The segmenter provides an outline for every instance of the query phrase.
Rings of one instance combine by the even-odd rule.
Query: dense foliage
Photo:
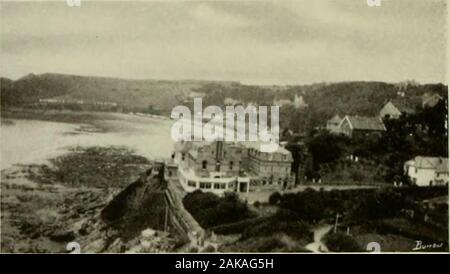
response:
[[[207,192],[205,193],[200,190],[195,191],[187,194],[183,199],[183,203],[186,208],[203,228],[208,228],[224,224],[236,222],[252,217],[252,215],[248,208],[246,203],[240,200],[236,193],[225,193],[224,197],[220,197],[212,193]]]
[[[402,116],[398,119],[384,120],[387,131],[380,136],[371,135],[365,136],[358,136],[351,139],[342,135],[331,134],[324,130],[317,131],[303,140],[303,146],[293,144],[286,147],[293,153],[295,171],[300,167],[307,178],[322,178],[324,182],[335,183],[340,181],[352,183],[358,182],[363,183],[398,182],[409,183],[404,174],[403,166],[406,161],[412,159],[417,155],[448,157],[448,147],[447,130],[445,126],[447,109],[445,101],[442,101],[432,108],[418,108],[415,114]],[[358,161],[353,160],[356,155]]]
[[[354,238],[343,233],[332,233],[325,235],[325,236],[323,240],[329,250],[335,252],[360,252],[364,251],[362,249],[355,240]]]
[[[413,209],[417,206],[415,201],[419,201],[427,198],[446,195],[448,190],[446,187],[434,187],[428,188],[410,187],[394,189],[393,188],[379,189],[361,189],[322,191],[316,191],[312,189],[308,189],[302,192],[282,194],[280,198],[270,200],[277,200],[277,204],[280,208],[287,209],[295,213],[298,219],[313,223],[317,223],[322,220],[334,220],[337,213],[344,217],[344,221],[349,221],[356,222],[401,216],[401,209]],[[277,196],[280,194],[272,194]]]

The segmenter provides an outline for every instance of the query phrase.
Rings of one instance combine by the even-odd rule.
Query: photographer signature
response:
[[[420,241],[416,241],[416,246],[411,250],[416,251],[430,249],[435,249],[442,248],[444,243],[443,242],[439,243],[435,243],[425,244],[421,241],[419,240]]]

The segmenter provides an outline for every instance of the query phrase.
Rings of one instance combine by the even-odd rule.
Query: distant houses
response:
[[[381,109],[379,113],[380,118],[385,119],[398,119],[400,116],[405,115],[410,115],[415,113],[415,111],[414,107],[410,104],[409,104],[404,100],[397,100],[393,99],[386,102]]]
[[[341,123],[343,119],[338,115],[335,115],[335,116],[328,120],[326,124],[326,128],[330,133],[337,134],[341,133],[340,128],[340,123]]]
[[[431,108],[437,105],[443,99],[440,95],[436,94],[431,94],[425,93],[422,97],[422,108]]]
[[[275,106],[281,107],[283,106],[292,104],[292,102],[288,99],[274,99],[273,104]]]
[[[303,96],[295,95],[293,103],[294,107],[294,108],[298,109],[300,108],[304,108],[308,107],[308,105],[304,100]]]
[[[355,137],[364,136],[375,135],[380,136],[386,129],[382,121],[379,117],[374,117],[354,116],[346,115],[341,122],[339,126],[339,132],[351,138]]]
[[[449,173],[448,158],[436,157],[428,157],[418,156],[413,159],[405,162],[404,167],[405,174],[410,178],[413,184],[420,186],[424,186],[443,185],[448,184],[449,178]]]
[[[303,96],[295,95],[294,100],[292,101],[288,99],[274,99],[273,101],[273,105],[277,106],[282,107],[282,106],[291,105],[296,109],[304,108],[308,107],[308,105],[304,100]]]
[[[238,100],[231,98],[228,97],[224,99],[223,104],[226,106],[234,106],[242,103]]]
[[[384,104],[379,113],[379,116],[383,119],[397,119],[403,115],[411,115],[416,113],[416,108],[421,106],[423,108],[431,108],[435,106],[442,100],[445,100],[438,94],[433,94],[425,93],[422,97],[414,98],[403,98],[391,99]]]
[[[65,99],[45,98],[39,98],[39,103],[36,103],[40,106],[49,107],[68,107],[68,108],[76,106],[80,108],[88,109],[101,110],[117,110],[119,105],[115,102],[103,101],[90,101],[78,99]]]

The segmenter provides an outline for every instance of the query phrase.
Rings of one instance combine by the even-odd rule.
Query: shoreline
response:
[[[100,219],[100,211],[120,192],[139,178],[152,162],[123,148],[110,147],[106,148],[93,148],[81,148],[81,151],[72,150],[68,153],[49,160],[52,165],[26,164],[18,164],[1,171],[2,221],[2,252],[56,252],[66,253],[65,247],[68,242],[75,241],[81,243],[83,252],[121,252],[113,242],[117,242],[115,230]],[[169,235],[161,234],[160,240],[166,243],[171,239]],[[97,159],[99,155],[108,161],[99,166]],[[138,242],[130,242],[131,246],[139,244]],[[79,171],[84,175],[80,178]]]

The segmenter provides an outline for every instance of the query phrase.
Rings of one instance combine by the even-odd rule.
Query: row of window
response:
[[[213,183],[215,184],[208,182],[200,182],[199,187],[201,189],[212,189],[210,188],[214,187],[214,189],[226,189],[226,183]],[[188,181],[188,186],[197,188],[197,185],[195,181]]]
[[[237,154],[241,154],[242,152],[242,150],[240,149],[236,149],[235,152]],[[200,153],[203,152],[203,148],[198,148],[198,150],[196,150]],[[215,150],[211,150],[211,154],[213,155],[215,154]],[[227,151],[225,149],[224,154],[225,156]]]
[[[202,160],[202,169],[205,170],[207,169],[208,163],[205,159],[203,162]],[[220,171],[221,164],[219,163],[221,162],[217,162],[216,165],[216,171]],[[231,161],[229,163],[229,169],[232,170],[233,170],[233,167],[234,163],[235,162]]]
[[[261,183],[262,181],[262,185],[267,185],[265,184],[272,185],[274,183],[276,183],[276,180],[262,180]],[[280,178],[278,180],[278,185],[279,185],[283,184],[284,183],[282,182],[287,183],[287,180],[282,180],[284,179]]]
[[[252,154],[256,156],[267,155],[268,155],[268,153],[262,152],[258,150],[254,149],[250,149],[250,154]],[[287,160],[287,155],[283,154],[280,156],[282,156],[282,160]],[[276,154],[271,154],[274,155]]]
[[[261,166],[260,168],[260,172],[269,171],[273,172],[278,170],[279,171],[283,170],[282,169],[282,167],[273,167],[275,166],[267,167]],[[290,167],[285,167],[284,169],[286,173],[288,173],[290,169]]]

